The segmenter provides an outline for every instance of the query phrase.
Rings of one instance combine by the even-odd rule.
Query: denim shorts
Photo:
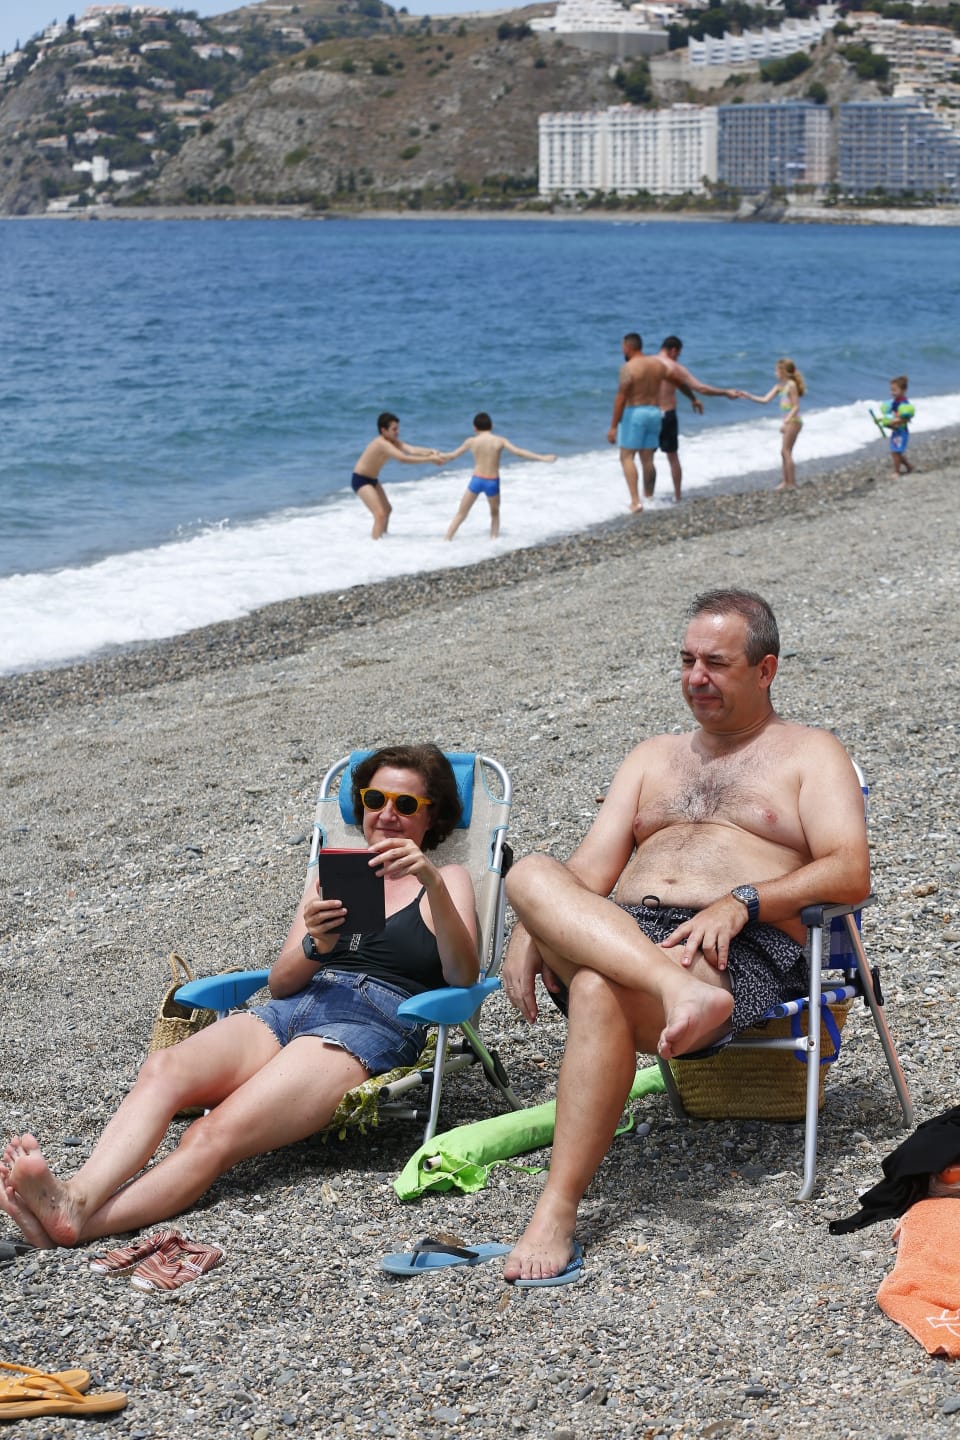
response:
[[[371,1075],[383,1074],[395,1068],[414,1065],[426,1043],[427,1027],[397,1014],[397,1007],[409,996],[397,988],[365,974],[322,969],[305,988],[291,996],[252,1007],[249,1011],[265,1023],[282,1046],[301,1036],[315,1036],[339,1045],[358,1060]]]

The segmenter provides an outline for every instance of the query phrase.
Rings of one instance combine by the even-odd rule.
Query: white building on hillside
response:
[[[611,107],[604,111],[547,113],[539,116],[539,193],[545,197],[582,192],[632,194],[642,191],[664,196],[705,192],[705,180],[717,180],[717,109],[679,104],[668,109],[646,110],[630,106]]]
[[[647,6],[633,11],[613,0],[560,0],[553,16],[538,16],[529,22],[534,31],[562,36],[567,42],[579,48],[621,59],[629,56],[665,53],[668,47],[668,36],[660,16]]]
[[[765,28],[759,31],[747,31],[737,35],[725,33],[720,37],[707,36],[702,40],[688,39],[688,63],[695,68],[714,66],[727,68],[741,66],[755,67],[766,60],[784,57],[798,51],[812,49],[836,21],[832,16],[827,24],[819,15],[803,20],[787,18],[779,29]]]
[[[616,0],[559,0],[554,15],[535,18],[530,21],[530,28],[535,31],[562,34],[607,31],[618,33],[628,31],[648,31],[651,27],[651,18],[643,11],[628,10]]]

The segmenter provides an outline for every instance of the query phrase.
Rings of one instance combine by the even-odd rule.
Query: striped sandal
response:
[[[135,1268],[130,1284],[141,1290],[160,1292],[171,1292],[204,1276],[223,1262],[226,1254],[221,1247],[185,1240],[179,1237],[162,1246]]]
[[[114,1276],[126,1274],[172,1240],[182,1242],[182,1237],[177,1230],[163,1230],[142,1238],[128,1246],[111,1251],[90,1261],[90,1268],[94,1273],[107,1276]]]

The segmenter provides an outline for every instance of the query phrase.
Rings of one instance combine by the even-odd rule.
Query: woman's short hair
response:
[[[425,795],[432,803],[429,811],[430,823],[420,847],[425,851],[437,848],[453,830],[461,818],[462,808],[454,772],[443,752],[435,745],[428,743],[420,745],[401,745],[381,747],[357,764],[352,775],[352,795],[354,811],[359,820],[363,810],[360,791],[368,786],[374,774],[381,767],[401,768],[416,771],[423,778]]]

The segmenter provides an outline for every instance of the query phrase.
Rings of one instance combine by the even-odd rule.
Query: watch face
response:
[[[755,919],[759,911],[759,897],[755,886],[743,885],[734,888],[731,893],[742,903],[746,905],[750,919]]]

